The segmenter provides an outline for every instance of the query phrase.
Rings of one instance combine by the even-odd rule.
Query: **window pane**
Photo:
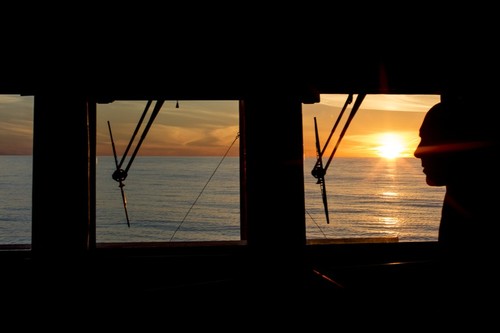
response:
[[[96,236],[97,242],[155,242],[240,240],[239,173],[239,107],[237,101],[179,101],[179,108],[175,108],[178,101],[165,101],[149,130],[143,134],[154,108],[154,101],[147,111],[132,143],[131,139],[147,106],[147,101],[116,101],[109,104],[99,104],[97,108],[97,169]],[[113,138],[118,163],[127,174],[120,188],[120,181],[112,178],[116,167],[109,128]],[[134,157],[134,153],[142,136],[144,138]],[[124,207],[121,188],[127,201]],[[130,228],[127,223],[127,214],[129,219]]]
[[[32,187],[32,152],[33,130],[33,96],[0,95],[0,215],[0,244],[31,244],[31,219]]]
[[[305,163],[306,220],[307,239],[379,238],[380,237],[402,241],[436,241],[444,192],[443,187],[428,187],[419,160],[412,155],[419,141],[418,131],[426,111],[440,99],[437,95],[424,96],[420,95],[367,95],[353,117],[342,138],[340,136],[354,104],[355,94],[352,102],[342,111],[348,95],[322,95],[320,103],[303,105],[303,114]],[[323,166],[327,168],[324,180],[328,209],[329,223],[327,223],[321,188],[317,178],[311,174],[317,160],[314,123],[316,117]],[[330,141],[326,144],[330,135]]]

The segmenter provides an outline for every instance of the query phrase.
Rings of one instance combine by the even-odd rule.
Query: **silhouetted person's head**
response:
[[[486,173],[493,171],[494,161],[498,156],[498,134],[492,115],[495,111],[493,107],[485,110],[484,104],[476,100],[462,98],[458,96],[449,96],[441,102],[432,107],[426,115],[420,129],[420,142],[414,153],[414,157],[420,157],[427,184],[433,186],[440,186],[453,184],[457,182],[463,182],[482,181]],[[474,96],[475,99],[482,96]]]

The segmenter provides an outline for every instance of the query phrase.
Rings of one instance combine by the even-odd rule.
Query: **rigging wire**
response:
[[[120,169],[123,164],[126,157],[127,156],[133,142],[141,126],[147,112],[152,102],[152,100],[148,100],[148,101],[144,110],[130,140],[122,157],[119,164],[118,163],[117,169]]]
[[[327,239],[327,236],[324,231],[319,225],[313,217],[309,212],[310,211],[306,210],[307,215],[308,215],[319,230],[323,235],[325,239],[326,237]]]
[[[155,105],[154,109],[143,132],[135,149],[129,161],[125,170],[125,175],[127,175],[129,169],[138,151],[148,132],[155,119],[159,112],[162,107],[164,100],[158,100]],[[148,105],[149,103],[151,101],[148,101]],[[145,112],[147,109],[146,107]]]
[[[176,229],[171,236],[169,241],[172,241],[179,229],[186,219],[192,209],[197,202],[215,174],[222,163],[231,149],[234,144],[240,136],[240,133],[238,132],[235,138],[228,148],[216,167],[206,183],[186,213],[184,217],[177,227]]]
[[[325,166],[325,173],[334,156],[334,155],[338,148],[342,139],[344,136],[351,122],[359,108],[366,95],[367,94],[358,94],[358,95],[351,111],[347,120],[346,121],[334,148]]]
[[[348,105],[352,103],[353,95],[354,94],[349,94],[339,115],[326,141],[324,145],[322,150],[320,150],[319,155],[319,157],[322,157],[339,123]]]

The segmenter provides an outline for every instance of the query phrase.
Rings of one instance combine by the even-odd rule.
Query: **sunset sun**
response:
[[[405,147],[404,140],[400,135],[392,133],[385,133],[380,135],[378,142],[379,144],[376,149],[378,156],[388,159],[392,159],[396,158],[401,157],[403,152],[405,151]]]

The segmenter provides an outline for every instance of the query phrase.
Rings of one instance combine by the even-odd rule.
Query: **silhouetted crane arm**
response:
[[[327,223],[329,223],[329,213],[326,189],[325,178],[326,172],[338,148],[340,143],[346,132],[350,124],[366,95],[367,94],[358,94],[352,109],[334,148],[325,166],[323,164],[323,160],[322,158],[330,140],[336,129],[340,120],[341,119],[346,108],[352,101],[352,94],[349,95],[336,121],[324,146],[322,150],[320,147],[318,128],[316,118],[314,118],[315,130],[315,140],[317,155],[317,159],[311,173],[317,180],[317,182],[320,186]]]
[[[126,148],[125,152],[120,161],[118,162],[115,145],[112,134],[110,122],[108,120],[108,126],[110,134],[114,158],[116,168],[111,177],[116,181],[119,182],[119,186],[121,190],[123,204],[125,211],[128,226],[130,227],[129,217],[127,207],[127,202],[124,190],[124,182],[128,175],[128,172],[149,130],[161,108],[165,100],[158,100],[156,103],[152,113],[145,128],[142,133],[138,143],[125,169],[121,169],[129,150],[133,143],[137,134],[148,111],[152,101],[149,99],[129,143]]]

